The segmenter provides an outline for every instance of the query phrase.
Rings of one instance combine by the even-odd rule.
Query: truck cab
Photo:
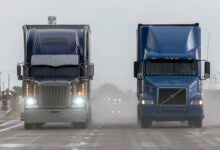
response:
[[[138,119],[142,127],[146,128],[152,126],[152,121],[188,121],[189,126],[194,127],[202,127],[202,120],[204,116],[203,107],[202,86],[202,81],[210,77],[210,63],[207,61],[201,60],[201,30],[198,23],[195,24],[169,25],[164,24],[160,25],[147,25],[139,24],[137,31],[137,61],[134,62],[134,77],[137,78],[137,95],[138,99],[137,112]],[[204,64],[204,74],[202,71],[203,69],[202,64]]]
[[[24,125],[25,129],[30,129],[34,127],[40,127],[47,123],[72,123],[75,127],[85,128],[91,117],[90,94],[90,82],[93,78],[94,72],[94,66],[90,61],[90,25],[54,25],[23,25],[24,39],[24,63],[17,65],[17,71],[18,79],[22,80],[24,103],[24,112],[21,116],[24,121]]]

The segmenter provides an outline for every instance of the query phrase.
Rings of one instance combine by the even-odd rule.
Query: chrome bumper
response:
[[[89,115],[88,111],[84,108],[80,109],[26,109],[24,112],[24,121],[27,123],[57,123],[74,122],[86,122],[87,120]]]

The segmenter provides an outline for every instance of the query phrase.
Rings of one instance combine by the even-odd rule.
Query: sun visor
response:
[[[79,56],[77,55],[33,55],[31,59],[31,65],[45,65],[54,66],[71,65],[78,65],[79,63]]]

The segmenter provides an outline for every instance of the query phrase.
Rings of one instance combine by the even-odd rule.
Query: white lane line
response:
[[[79,148],[81,149],[82,148],[89,147],[89,148],[93,147],[91,148],[100,147],[100,144],[98,143],[89,143],[82,142],[78,143],[69,143],[63,147],[68,148],[76,148],[74,149]]]
[[[8,121],[4,123],[0,124],[0,127],[10,124],[13,122],[18,121],[16,120],[11,120],[9,121]]]
[[[78,144],[82,145],[86,145],[88,143],[84,142],[81,142]]]
[[[140,143],[140,146],[144,148],[156,148],[158,146],[154,143],[149,143],[151,142],[147,143]]]
[[[24,147],[28,144],[20,144],[12,143],[14,144],[11,143],[9,144],[2,144],[1,143],[0,148],[19,148]]]
[[[90,139],[92,138],[90,137],[84,137],[85,140]]]
[[[0,130],[0,132],[2,132],[15,128],[20,126],[24,124],[22,123],[19,124],[5,128]]]

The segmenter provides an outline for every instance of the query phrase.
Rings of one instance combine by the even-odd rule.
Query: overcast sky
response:
[[[16,64],[23,61],[23,40],[22,25],[27,24],[47,24],[47,16],[52,15],[57,16],[57,24],[90,24],[92,32],[92,61],[95,65],[95,77],[93,81],[93,85],[95,88],[104,83],[113,83],[126,90],[136,90],[136,80],[133,76],[133,63],[136,58],[136,29],[138,23],[153,24],[161,24],[166,23],[170,24],[185,23],[192,23],[199,22],[202,29],[202,50],[203,58],[207,57],[208,32],[212,33],[211,34],[209,59],[211,62],[213,68],[220,70],[220,60],[218,57],[220,53],[219,37],[220,33],[220,4],[219,0],[107,0],[34,0],[0,0],[0,17],[1,21],[0,36],[0,70],[2,73],[2,83],[4,82],[7,88],[7,77],[9,72],[11,75],[11,85],[18,85],[22,82],[17,81],[16,72]]]

